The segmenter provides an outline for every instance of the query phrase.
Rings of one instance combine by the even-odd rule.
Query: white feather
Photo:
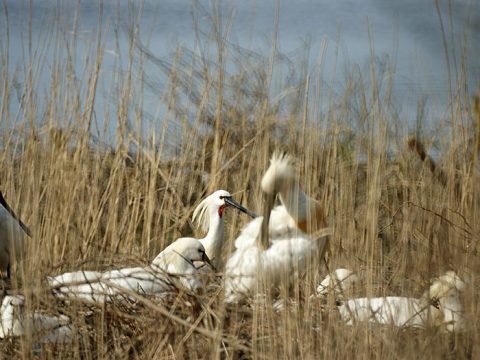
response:
[[[199,239],[206,251],[207,256],[214,261],[215,266],[218,268],[222,268],[221,254],[222,246],[224,242],[224,220],[220,213],[222,213],[219,208],[225,208],[227,205],[224,199],[227,197],[232,197],[230,193],[224,190],[217,190],[206,198],[198,205],[194,211],[192,219],[203,231],[208,231],[204,238]]]
[[[319,240],[313,240],[299,228],[299,220],[305,221],[312,215],[308,211],[317,206],[316,202],[305,195],[298,186],[298,180],[297,173],[293,165],[293,160],[290,156],[276,153],[272,157],[269,167],[263,176],[261,185],[264,192],[270,194],[280,193],[280,198],[282,205],[276,207],[270,212],[269,231],[270,246],[266,250],[260,247],[259,238],[263,221],[263,217],[256,218],[244,227],[235,242],[235,250],[226,264],[225,277],[225,296],[227,302],[237,302],[248,296],[252,295],[257,289],[258,280],[265,279],[265,283],[273,289],[281,284],[285,280],[284,285],[288,285],[297,279],[298,275],[304,272],[313,264],[318,261]]]
[[[340,268],[327,275],[318,286],[316,290],[317,294],[321,296],[325,296],[332,292],[336,299],[337,298],[342,298],[355,287],[359,280],[357,275],[352,271],[344,268]]]
[[[56,316],[44,314],[37,311],[27,313],[24,307],[24,297],[20,295],[14,296],[4,296],[0,310],[1,314],[0,335],[2,339],[9,337],[31,335],[39,338],[39,343],[67,343],[71,341],[74,335],[70,324],[70,320],[67,316],[63,315]]]
[[[433,282],[428,291],[424,294],[423,298],[433,298],[439,300],[439,306],[443,314],[443,321],[446,325],[448,331],[460,331],[464,329],[466,320],[464,315],[464,311],[460,295],[464,290],[466,286],[459,276],[453,271],[448,271],[443,275],[441,276]]]
[[[207,198],[203,199],[200,203],[195,209],[192,218],[192,222],[196,224],[200,229],[204,231],[208,231],[209,230],[210,220],[210,214],[208,210],[209,210],[210,200],[208,196]]]
[[[395,296],[376,298],[360,298],[345,300],[342,305],[338,307],[342,319],[349,325],[361,321],[367,321],[387,325],[402,326],[425,327],[428,325],[445,325],[447,330],[451,332],[461,331],[465,329],[465,320],[463,308],[460,297],[460,292],[464,290],[465,284],[455,273],[450,271],[445,274],[434,281],[427,292],[420,298],[393,297]],[[438,301],[438,307],[432,306],[436,301]]]
[[[201,261],[205,250],[199,241],[193,238],[180,238],[163,250],[152,262],[149,266],[117,269],[101,273],[93,271],[81,271],[63,274],[55,277],[48,278],[49,283],[54,289],[55,294],[60,298],[76,298],[98,303],[102,303],[116,299],[121,300],[130,298],[128,293],[133,292],[141,294],[160,295],[176,286],[183,287],[191,291],[197,291],[204,286],[193,261]]]
[[[296,179],[296,171],[294,165],[294,159],[290,156],[276,151],[271,158],[269,167],[263,176],[261,182],[261,187],[263,192],[274,195],[290,185],[290,182]]]
[[[429,318],[433,320],[437,319],[440,313],[438,309],[425,303],[420,299],[389,296],[390,297],[370,298],[359,298],[347,300],[338,308],[341,316],[347,325],[352,325],[356,322],[367,321],[380,324],[388,325],[392,325],[400,327],[406,326],[419,327],[425,327]]]
[[[267,250],[260,249],[257,239],[251,235],[259,233],[253,228],[261,226],[262,219],[258,218],[248,224],[236,240],[236,250],[229,259],[226,266],[225,291],[226,301],[231,303],[240,301],[246,296],[252,295],[257,290],[257,281],[263,279],[268,286],[273,289],[277,287],[285,280],[287,286],[298,278],[299,274],[303,273],[316,260],[317,252],[317,243],[302,232],[296,229],[290,229],[276,235],[271,241],[271,245]]]

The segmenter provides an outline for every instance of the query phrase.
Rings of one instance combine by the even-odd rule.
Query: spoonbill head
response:
[[[266,196],[266,202],[263,213],[264,219],[262,226],[261,241],[266,249],[268,246],[268,233],[277,230],[278,227],[284,227],[286,223],[293,221],[295,227],[308,234],[314,233],[326,226],[324,210],[319,202],[305,194],[300,187],[299,173],[294,164],[294,160],[291,156],[276,151],[271,158],[269,167],[262,178],[261,187]],[[287,214],[291,219],[275,216],[272,210],[276,194],[279,194],[280,200],[286,211],[282,212],[277,212],[277,214]]]
[[[201,242],[195,238],[186,237],[178,239],[168,246],[152,261],[152,265],[155,265],[168,272],[173,272],[182,273],[191,268],[195,268],[194,262],[200,261],[211,265],[211,261],[206,253],[205,249]]]
[[[233,200],[232,196],[228,191],[222,190],[218,190],[207,197],[198,205],[194,211],[192,219],[202,230],[207,231],[207,235],[203,238],[199,240],[201,242],[205,249],[207,256],[218,265],[220,260],[221,250],[224,239],[224,220],[223,216],[225,208],[232,207],[254,218],[258,215]]]
[[[204,285],[199,276],[199,272],[195,264],[197,262],[205,262],[213,268],[213,264],[205,251],[205,249],[201,242],[194,238],[186,237],[184,238],[179,238],[162,251],[152,262],[153,268],[157,267],[170,274],[179,275],[179,279],[182,286],[192,291],[196,291],[202,289]]]
[[[0,271],[4,277],[10,278],[11,265],[18,259],[22,257],[24,250],[24,235],[32,236],[29,228],[17,217],[15,213],[6,201],[1,192],[0,193]]]

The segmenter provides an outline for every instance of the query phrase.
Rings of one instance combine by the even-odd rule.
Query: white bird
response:
[[[67,316],[63,315],[56,316],[44,314],[37,311],[27,312],[24,305],[25,300],[22,295],[17,295],[13,296],[4,296],[0,310],[0,338],[23,336],[29,335],[33,337],[40,343],[68,343],[72,341],[74,333],[70,324],[70,320]]]
[[[322,296],[326,296],[330,293],[333,293],[335,299],[342,298],[350,292],[356,285],[359,281],[358,276],[351,270],[342,268],[338,268],[332,273],[327,275],[318,286],[316,290],[317,295]]]
[[[228,207],[233,207],[253,217],[257,217],[257,215],[233,200],[231,194],[224,190],[218,190],[207,197],[196,207],[193,214],[192,221],[198,224],[201,229],[207,232],[206,236],[199,240],[204,247],[207,255],[218,269],[221,264],[221,252],[224,241],[224,223],[223,212]]]
[[[264,215],[267,220],[264,224],[268,224],[269,233],[283,232],[286,227],[299,229],[306,234],[312,234],[326,226],[324,210],[319,201],[312,198],[303,192],[300,187],[299,180],[298,171],[295,167],[293,158],[286,154],[274,153],[270,161],[270,166],[262,177],[261,186],[263,192],[267,195],[266,208]],[[272,210],[274,198],[278,193],[282,205],[278,206]],[[269,244],[263,244],[267,248]]]
[[[418,327],[424,327],[427,323],[428,319],[434,319],[438,318],[439,310],[421,299],[404,297],[390,296],[385,297],[371,298],[358,298],[346,300],[338,309],[343,320],[349,325],[359,321],[369,321],[374,323],[398,326],[399,327],[407,326]]]
[[[339,313],[348,326],[356,322],[366,321],[379,324],[392,325],[400,327],[407,326],[424,328],[428,325],[436,325],[445,324],[448,331],[458,331],[464,329],[464,322],[463,307],[460,300],[460,291],[463,291],[465,285],[461,279],[452,270],[433,282],[428,291],[420,298],[397,297],[393,296],[374,298],[358,298],[346,300],[338,307]]]
[[[284,155],[274,154],[270,162],[270,166],[264,175],[261,184],[262,189],[267,195],[267,204],[264,217],[258,217],[244,227],[235,242],[235,250],[226,265],[225,278],[225,298],[227,302],[237,302],[256,291],[260,278],[272,289],[276,288],[283,281],[287,286],[293,281],[312,264],[319,261],[323,248],[324,243],[317,240],[319,231],[325,226],[324,213],[318,202],[305,194],[299,187],[299,180],[291,157]],[[270,212],[275,193],[279,193],[282,205],[276,207]],[[324,234],[329,232],[324,230]]]
[[[423,298],[438,300],[439,309],[442,311],[443,317],[443,322],[446,326],[448,331],[462,331],[465,327],[465,316],[460,294],[465,290],[465,284],[457,274],[453,271],[447,271],[444,275],[435,280],[429,289],[424,295]]]
[[[129,298],[128,292],[160,296],[174,286],[178,286],[194,292],[202,289],[203,285],[194,262],[205,262],[211,265],[210,260],[206,254],[203,245],[195,238],[179,238],[162,251],[149,266],[118,269],[104,272],[86,271],[79,271],[48,278],[48,282],[54,289],[55,295],[60,298],[75,298],[97,303],[103,303],[114,298]]]
[[[24,239],[24,235],[32,236],[31,232],[27,226],[17,217],[0,192],[0,269],[1,275],[10,278],[11,272],[11,267],[14,263],[22,258],[25,248]]]

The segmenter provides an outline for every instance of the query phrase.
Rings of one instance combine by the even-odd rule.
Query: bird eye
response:
[[[222,195],[221,194],[220,199],[224,199],[226,197]]]

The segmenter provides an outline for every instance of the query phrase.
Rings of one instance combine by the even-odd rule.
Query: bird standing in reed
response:
[[[226,301],[234,303],[239,301],[256,291],[260,278],[272,290],[283,282],[287,286],[291,283],[313,263],[323,256],[324,236],[329,233],[325,227],[325,216],[319,202],[306,195],[300,188],[298,173],[293,164],[293,160],[290,156],[276,153],[272,157],[269,167],[263,176],[261,183],[261,187],[267,198],[263,217],[256,218],[244,227],[235,242],[235,250],[226,265],[225,292]],[[272,209],[276,194],[279,194],[281,204]]]
[[[12,267],[18,261],[22,259],[25,249],[25,235],[32,236],[30,229],[17,217],[15,213],[6,201],[1,192],[0,193],[0,274],[10,280]]]

